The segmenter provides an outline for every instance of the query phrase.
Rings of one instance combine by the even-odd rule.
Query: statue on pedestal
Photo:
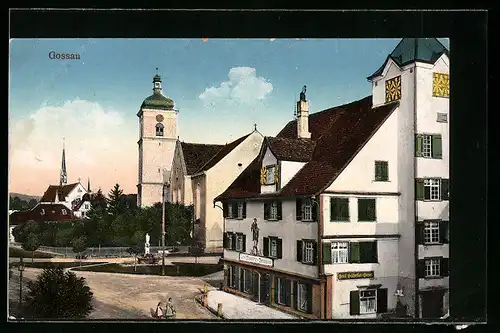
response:
[[[150,245],[149,240],[150,242],[150,238],[149,234],[146,234],[145,239],[146,237],[145,248],[145,255],[151,254],[150,253]]]
[[[251,227],[253,243],[253,247],[251,251],[251,254],[254,255],[259,255],[258,245],[259,233],[259,229],[257,224],[257,220],[258,219],[254,218]]]

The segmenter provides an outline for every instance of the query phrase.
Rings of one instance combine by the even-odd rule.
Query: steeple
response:
[[[90,180],[90,178],[88,178],[88,183],[87,192],[90,193],[91,193]]]
[[[161,94],[162,87],[161,86],[161,78],[158,74],[158,68],[156,68],[157,73],[156,74],[153,79],[153,90],[155,94]]]
[[[63,139],[63,145],[62,158],[62,162],[60,176],[60,185],[62,186],[67,184],[67,175],[65,159],[65,150],[64,137]]]

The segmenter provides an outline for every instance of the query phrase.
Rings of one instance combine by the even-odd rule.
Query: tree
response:
[[[69,228],[59,227],[56,232],[55,240],[56,246],[63,247],[69,246],[71,242],[72,238],[73,231]]]
[[[79,256],[81,256],[81,253],[85,251],[87,248],[86,241],[86,237],[84,236],[79,236],[81,237],[74,238],[71,243],[73,252],[78,253]],[[80,266],[81,264],[81,258],[80,260]]]
[[[192,243],[192,244],[189,248],[189,253],[194,256],[195,256],[195,262],[197,265],[198,261],[198,257],[204,254],[204,245],[202,241],[200,240],[195,239]]]
[[[93,298],[93,294],[83,277],[78,278],[74,273],[69,271],[65,272],[62,268],[46,269],[39,275],[35,281],[29,281],[27,285],[28,291],[25,300],[26,309],[30,317],[44,319],[60,319],[64,318],[71,319],[81,319],[87,317],[93,309],[92,302]]]
[[[91,195],[91,210],[94,209],[99,209],[105,211],[107,208],[107,200],[103,194],[101,189],[100,188],[97,192]]]
[[[123,190],[120,189],[120,185],[119,184],[115,184],[114,188],[110,191],[108,195],[109,199],[107,200],[108,206],[108,213],[114,216],[116,216],[121,213],[123,213],[126,209],[126,203],[123,196]]]
[[[132,237],[131,242],[132,240],[132,244],[133,245],[128,248],[127,252],[133,255],[134,255],[134,271],[136,271],[136,267],[137,257],[141,252],[142,254],[142,241],[145,234],[141,231],[136,231]]]
[[[25,242],[23,243],[22,244],[22,248],[27,251],[31,251],[32,253],[32,263],[34,260],[34,253],[40,246],[40,237],[36,234],[32,232],[33,233],[28,234]]]

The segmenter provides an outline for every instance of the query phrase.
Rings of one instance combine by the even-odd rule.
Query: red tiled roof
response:
[[[188,175],[194,174],[205,164],[221,149],[222,149],[223,145],[207,144],[200,144],[194,143],[180,142]]]
[[[39,204],[29,211],[17,212],[12,213],[9,217],[9,224],[13,225],[20,224],[24,223],[30,220],[34,220],[35,222],[44,221],[70,221],[75,219],[75,217],[70,209],[68,209],[65,205],[61,204]]]
[[[230,186],[226,191],[217,197],[215,201],[240,198],[265,197],[275,196],[290,197],[318,194],[331,184],[335,179],[351,161],[400,103],[391,103],[372,109],[372,99],[370,95],[356,102],[328,109],[309,116],[311,139],[316,142],[311,158],[281,190],[272,193],[260,194],[260,160],[255,162],[253,168],[248,167]],[[296,121],[288,123],[278,135],[278,137],[292,139],[296,137]]]
[[[226,156],[242,142],[252,133],[250,133],[232,142],[222,146],[222,148],[209,160],[202,166],[198,169],[197,173],[200,172],[208,170],[214,166]]]
[[[308,162],[311,158],[312,154],[314,150],[315,144],[311,139],[297,138],[294,139],[281,137],[266,137],[265,140],[264,145],[267,145],[278,160],[287,161],[304,162]]]
[[[59,200],[63,201],[65,198],[79,183],[72,183],[74,184],[63,185],[65,186],[53,185],[49,185],[48,189],[45,192],[40,200],[40,202],[54,202],[55,200],[56,192],[58,192]]]

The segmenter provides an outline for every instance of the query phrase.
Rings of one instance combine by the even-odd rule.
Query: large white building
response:
[[[138,172],[137,199],[139,207],[151,206],[155,203],[162,201],[162,191],[165,190],[165,196],[166,200],[170,196],[168,185],[169,178],[177,137],[177,116],[178,110],[175,109],[174,101],[162,94],[161,77],[156,74],[153,79],[153,94],[144,100],[137,115],[139,118],[139,130],[138,153],[139,160],[138,167]]]
[[[368,78],[372,85],[372,95],[352,103],[309,114],[305,90],[297,104],[297,118],[286,125],[276,137],[266,137],[259,155],[215,201],[222,201],[224,209],[224,234],[225,290],[309,318],[373,318],[390,314],[437,318],[447,313],[449,296],[448,287],[449,124],[449,65],[448,50],[434,38],[404,38],[395,48],[380,69]]]

